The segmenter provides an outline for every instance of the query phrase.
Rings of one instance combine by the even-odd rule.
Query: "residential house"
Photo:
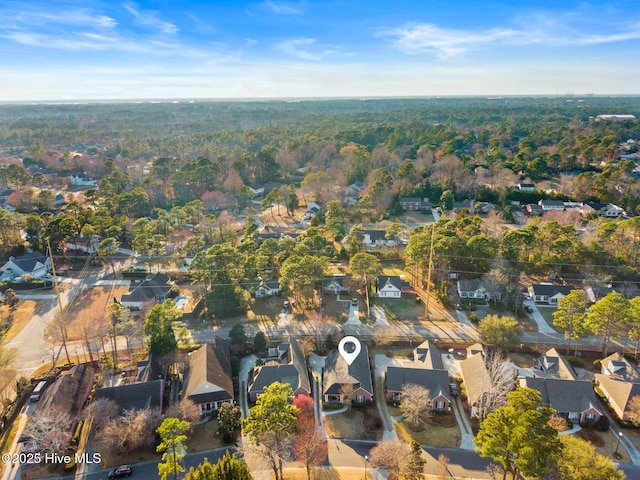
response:
[[[354,183],[345,188],[344,195],[344,203],[350,205],[356,205],[359,199],[364,195],[365,187],[364,183],[358,182],[354,182]]]
[[[75,173],[70,175],[70,180],[72,185],[81,186],[90,186],[97,187],[97,180],[94,178],[88,175],[84,172],[80,173]]]
[[[522,191],[526,191],[531,192],[535,190],[535,184],[531,183],[518,183],[517,186],[518,189]]]
[[[640,383],[640,373],[636,367],[630,362],[619,352],[616,352],[601,360],[601,374],[606,375],[614,379],[629,382]]]
[[[367,344],[361,342],[361,350],[357,357],[349,364],[336,349],[326,358],[323,382],[324,387],[323,394],[325,402],[336,401],[344,403],[350,398],[353,403],[360,404],[370,401],[373,397],[373,389]]]
[[[546,284],[533,284],[528,287],[528,291],[531,298],[537,303],[557,304],[558,300],[565,297],[567,295],[576,288],[570,286],[562,285]]]
[[[64,196],[60,193],[58,193],[54,198],[53,204],[54,206],[59,208],[67,204],[67,202]]]
[[[552,378],[570,380],[577,380],[578,376],[573,368],[559,353],[555,348],[551,348],[540,357],[534,361],[536,372],[536,376],[548,378]]]
[[[539,206],[542,208],[543,212],[548,211],[565,211],[565,202],[557,200],[549,200],[545,199],[538,202]]]
[[[399,202],[404,212],[405,211],[418,211],[430,208],[431,206],[428,198],[408,197],[400,197]]]
[[[617,218],[624,214],[624,209],[610,203],[592,202],[588,202],[583,204],[581,208],[582,215],[596,214],[602,217],[613,218]]]
[[[369,248],[376,247],[381,247],[386,246],[391,247],[395,246],[395,240],[386,238],[386,232],[383,230],[366,230],[362,229],[361,232],[364,244]]]
[[[94,398],[97,399],[104,398],[114,401],[118,406],[120,412],[127,410],[140,410],[150,408],[157,408],[162,409],[165,383],[164,379],[157,379],[152,381],[121,384],[116,386],[97,389]]]
[[[466,200],[460,201],[454,201],[453,210],[455,212],[457,212],[463,209],[465,209],[472,213],[473,209],[473,205],[471,201],[472,200],[467,199]]]
[[[426,340],[414,349],[414,356],[413,363],[427,369],[444,369],[441,352],[428,340]]]
[[[602,415],[591,382],[587,381],[571,380],[551,378],[524,377],[520,379],[520,386],[534,389],[540,392],[543,405],[553,408],[557,413],[573,422],[582,424],[589,421],[597,422]]]
[[[0,280],[5,281],[11,281],[23,275],[28,275],[35,279],[42,278],[51,271],[51,259],[38,251],[33,251],[17,257],[9,257],[9,260],[0,269]]]
[[[69,370],[57,378],[51,386],[46,389],[39,403],[37,409],[41,411],[48,410],[54,410],[63,415],[68,415],[72,418],[76,418],[82,411],[94,386],[96,376],[100,371],[99,366],[94,363],[88,362],[75,365]]]
[[[450,411],[451,405],[451,398],[449,386],[449,376],[447,370],[435,370],[423,368],[388,367],[386,375],[386,393],[387,399],[396,402],[400,402],[402,392],[405,385],[411,384],[420,386],[429,391],[429,397],[432,411]]]
[[[630,401],[636,396],[640,396],[640,381],[638,378],[638,370],[625,359],[620,358],[619,354],[615,354],[602,360],[602,367],[603,373],[595,374],[595,383],[602,394],[616,414],[618,418],[624,421],[630,421],[629,412]]]
[[[197,404],[201,415],[209,414],[219,409],[223,403],[234,401],[234,395],[229,344],[224,340],[218,337],[214,337],[211,343],[207,343],[191,354],[189,360],[189,370],[185,382],[186,386],[183,397],[189,398]]]
[[[379,275],[377,278],[377,293],[380,298],[401,298],[402,294],[402,281],[400,276],[393,276]]]
[[[94,254],[98,252],[99,239],[97,236],[85,237],[82,235],[78,235],[71,238],[66,241],[66,250],[69,251],[81,252],[89,254]]]
[[[120,302],[123,307],[132,310],[143,310],[145,306],[152,303],[159,304],[163,303],[169,296],[174,286],[170,282],[170,278],[166,275],[161,273],[157,273],[149,276],[143,281],[139,283],[131,285],[130,293],[122,295]]]
[[[467,395],[467,401],[471,410],[471,418],[477,418],[480,413],[482,401],[486,394],[492,390],[491,378],[486,366],[484,353],[480,352],[469,356],[460,362],[460,371]]]
[[[302,395],[311,396],[311,388],[306,363],[298,344],[297,340],[290,336],[287,340],[282,342],[275,348],[276,358],[268,362],[265,365],[254,368],[251,374],[249,385],[249,395],[250,401],[255,402],[259,396],[263,393],[265,388],[275,382],[285,383],[290,385],[292,389],[294,397]]]
[[[537,204],[527,204],[525,207],[525,211],[528,215],[533,216],[540,216],[543,214],[543,210],[541,206]]]
[[[431,409],[435,411],[450,411],[451,401],[448,372],[444,369],[441,354],[430,341],[426,340],[414,349],[414,358],[412,362],[407,362],[401,367],[388,367],[386,375],[386,398],[396,402],[401,400],[401,394],[405,384],[413,384],[421,386],[428,390],[430,395]]]
[[[320,212],[321,208],[319,204],[315,202],[310,202],[307,206],[307,208],[305,212],[302,220],[305,221],[309,221],[314,217]]]
[[[471,280],[457,280],[457,290],[461,299],[480,299],[482,300],[501,299],[501,293],[497,292],[492,295],[487,288],[484,282],[479,278]]]
[[[251,291],[251,295],[256,298],[265,298],[280,295],[282,291],[280,287],[279,280],[275,279],[271,280],[262,280],[260,283],[255,289]]]
[[[350,276],[339,275],[336,275],[324,280],[324,284],[322,288],[324,293],[340,294],[341,293],[348,293],[351,289],[345,284],[351,280]]]

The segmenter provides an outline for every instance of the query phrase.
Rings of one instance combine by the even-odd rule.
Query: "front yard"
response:
[[[409,299],[403,298],[395,299],[375,298],[374,302],[377,305],[383,306],[387,314],[387,318],[390,323],[409,322],[414,323],[418,323],[418,317],[424,316],[424,305],[413,299]]]
[[[395,427],[399,437],[407,441],[415,440],[420,444],[443,448],[456,448],[460,445],[461,435],[460,430],[457,424],[454,414],[439,414],[431,416],[431,424],[422,430],[418,431],[414,431],[408,426],[404,420],[395,423]]]
[[[378,441],[382,439],[382,422],[375,406],[363,408],[353,408],[349,411],[343,413],[325,416],[325,426],[327,434],[329,438],[339,438],[365,440],[373,440]]]
[[[20,302],[16,309],[12,311],[8,306],[4,305],[0,306],[0,328],[2,332],[6,332],[3,338],[6,341],[13,339],[28,323],[34,315],[49,303],[47,300],[25,300]]]

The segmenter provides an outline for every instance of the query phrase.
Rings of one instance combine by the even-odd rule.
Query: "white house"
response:
[[[131,290],[128,294],[122,295],[120,304],[125,308],[138,311],[143,310],[146,305],[151,304],[162,304],[168,297],[173,287],[168,276],[157,272],[154,276],[150,276],[140,283],[131,286]]]
[[[25,274],[29,275],[35,279],[40,279],[50,272],[51,268],[51,262],[50,258],[37,251],[33,251],[24,255],[16,257],[10,257],[8,262],[3,265],[0,269],[0,280],[6,281],[10,281]]]
[[[543,211],[565,211],[565,202],[556,200],[541,200],[538,202]]]
[[[402,279],[398,276],[390,276],[380,275],[378,277],[377,288],[378,296],[381,298],[401,298],[402,290]]]
[[[501,293],[496,293],[492,296],[482,280],[478,278],[471,280],[457,280],[457,290],[460,298],[467,299],[480,299],[489,300],[494,298],[498,299],[501,297]]]
[[[75,173],[70,175],[70,178],[72,185],[81,186],[97,186],[97,180],[83,172],[81,173]]]
[[[570,292],[576,288],[564,285],[542,284],[535,284],[528,287],[530,297],[537,303],[557,304],[558,300],[565,297]]]
[[[99,240],[97,236],[93,236],[89,238],[79,235],[67,240],[66,245],[66,250],[69,251],[83,252],[89,254],[93,254],[98,252],[98,248]]]
[[[383,230],[361,230],[363,241],[367,247],[379,247],[386,246],[391,247],[395,246],[395,241],[391,239],[386,238],[386,232]]]
[[[260,283],[252,293],[255,298],[265,298],[282,294],[278,279],[265,281],[263,279]]]
[[[517,186],[518,189],[522,191],[527,191],[531,192],[535,190],[535,184],[531,183],[519,183]]]

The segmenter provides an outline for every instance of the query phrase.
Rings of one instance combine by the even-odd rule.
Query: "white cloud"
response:
[[[375,36],[390,38],[393,47],[407,54],[434,54],[442,58],[451,57],[479,47],[499,45],[512,46],[535,45],[543,45],[551,47],[584,46],[640,39],[640,26],[634,25],[622,31],[598,34],[580,32],[556,20],[538,17],[539,21],[534,21],[530,18],[527,26],[521,27],[494,28],[477,31],[450,29],[427,23],[409,24],[403,27],[380,29]]]
[[[301,4],[284,2],[277,2],[272,0],[268,0],[259,5],[268,9],[272,12],[279,15],[301,15],[304,13],[304,9]]]
[[[289,55],[306,60],[320,60],[328,55],[338,53],[340,49],[339,47],[327,47],[323,49],[317,49],[309,48],[316,46],[316,39],[300,37],[298,37],[278,43],[277,48],[281,51]]]
[[[140,25],[148,26],[167,34],[176,34],[179,30],[177,26],[169,22],[163,20],[158,17],[158,12],[150,10],[144,10],[138,9],[137,5],[130,3],[125,3],[124,7],[135,19]]]

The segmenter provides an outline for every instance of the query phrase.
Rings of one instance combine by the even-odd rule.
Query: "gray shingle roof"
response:
[[[378,286],[378,290],[382,289],[388,283],[393,286],[399,290],[402,290],[402,279],[398,276],[393,276],[379,275],[377,279]]]
[[[295,338],[290,337],[278,346],[278,351],[287,351],[284,360],[285,364],[277,365],[269,365],[260,367],[252,383],[249,388],[249,392],[262,392],[266,386],[268,386],[275,382],[287,383],[290,384],[294,392],[299,388],[303,388],[307,392],[311,393],[311,388],[305,360],[299,348],[299,344]]]
[[[326,359],[323,386],[324,384],[324,394],[340,394],[341,386],[349,383],[354,384],[355,388],[360,387],[372,395],[373,393],[371,374],[368,353],[367,345],[361,342],[361,350],[359,354],[349,366],[337,350],[333,351]]]
[[[458,280],[459,292],[474,292],[481,288],[485,288],[484,282],[479,278],[471,280]]]
[[[569,380],[576,380],[577,376],[573,368],[559,353],[554,347],[541,356],[539,360],[538,359],[539,368],[546,378],[552,377]]]
[[[626,415],[630,400],[635,396],[640,395],[640,383],[634,383],[618,379],[609,375],[601,374],[596,374],[595,378],[601,389],[610,400],[611,403],[617,405]]]
[[[128,294],[122,295],[121,300],[123,302],[144,302],[155,299],[157,297],[167,297],[172,289],[172,285],[168,283],[170,279],[166,274],[157,273],[156,274],[148,278],[136,285],[134,287]]]
[[[534,295],[538,296],[548,296],[550,297],[560,293],[566,296],[569,293],[575,289],[573,286],[557,285],[533,284],[532,288]]]
[[[442,394],[450,402],[449,381],[448,371],[444,370],[435,370],[420,368],[392,367],[388,367],[386,376],[387,380],[386,385],[387,390],[391,392],[401,392],[404,386],[408,384],[413,384],[421,386],[429,390],[432,399]]]
[[[591,408],[593,408],[601,413],[590,381],[583,381],[559,379],[526,377],[519,380],[522,386],[538,390],[541,394],[543,404],[548,405],[555,409],[559,413],[563,414],[574,413],[581,413]]]
[[[602,367],[608,371],[614,377],[631,382],[640,382],[640,373],[637,368],[622,355],[618,352],[615,352],[601,361]]]
[[[34,251],[11,259],[14,264],[20,268],[25,272],[32,272],[37,264],[37,263],[46,264],[47,257],[38,251]]]
[[[414,362],[419,362],[424,368],[435,369],[443,369],[442,355],[437,349],[429,340],[426,340],[414,349]]]
[[[115,401],[119,408],[119,411],[135,409],[138,410],[148,408],[162,408],[162,404],[164,387],[164,380],[160,379],[155,381],[129,384],[97,389],[95,393],[95,398],[105,398]]]

